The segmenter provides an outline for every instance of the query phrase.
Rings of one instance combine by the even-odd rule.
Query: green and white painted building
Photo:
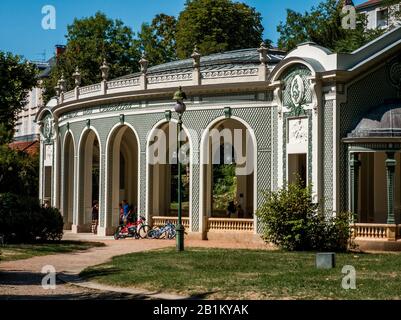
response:
[[[177,119],[172,98],[179,85],[187,96],[183,125],[188,162],[185,166],[184,181],[187,192],[184,223],[190,237],[208,239],[229,236],[241,241],[256,239],[261,227],[254,214],[262,199],[261,192],[278,189],[298,176],[313,187],[313,200],[321,203],[329,214],[345,211],[354,211],[357,219],[353,234],[363,243],[385,248],[397,245],[401,232],[399,226],[401,215],[401,29],[397,28],[350,54],[338,54],[312,43],[303,43],[287,54],[263,47],[202,56],[195,50],[190,59],[149,67],[145,57],[140,60],[141,72],[110,80],[106,63],[102,67],[103,82],[80,88],[79,72],[75,73],[76,88],[65,93],[64,78],[60,82],[60,93],[37,114],[37,121],[41,126],[41,177],[40,198],[61,209],[66,227],[76,232],[90,231],[92,200],[98,200],[100,207],[99,235],[110,235],[118,223],[120,200],[127,199],[153,224],[161,224],[168,219],[174,221],[175,210],[172,204],[172,182],[177,171],[172,164],[154,164],[150,162],[152,145],[156,142],[155,133],[160,130],[173,137]],[[254,170],[237,175],[236,197],[244,210],[242,217],[226,217],[213,206],[213,165],[201,159],[212,159],[209,133],[211,129],[234,131],[239,128],[249,133],[249,139],[242,135],[242,156]]]

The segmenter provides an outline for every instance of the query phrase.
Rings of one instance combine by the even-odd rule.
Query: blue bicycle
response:
[[[165,225],[162,227],[155,227],[150,230],[149,231],[147,235],[148,238],[153,239],[174,239],[176,236],[176,229],[174,224],[173,224],[169,221],[167,221]]]

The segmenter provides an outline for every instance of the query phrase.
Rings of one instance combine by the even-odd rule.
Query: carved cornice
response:
[[[216,71],[211,71],[201,72],[202,78],[204,79],[208,79],[233,77],[254,76],[258,75],[258,68],[243,68],[239,69],[228,70]]]
[[[118,80],[114,80],[107,82],[107,85],[108,89],[112,89],[123,88],[131,86],[139,86],[139,77],[137,78],[124,79]]]
[[[188,72],[184,73],[180,73],[163,75],[148,76],[147,78],[149,84],[154,84],[168,82],[184,81],[188,81],[192,80],[192,72]]]

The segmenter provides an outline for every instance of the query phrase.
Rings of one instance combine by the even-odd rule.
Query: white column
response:
[[[43,168],[44,164],[44,159],[43,155],[44,151],[43,141],[41,139],[40,142],[40,149],[39,158],[40,156],[39,165],[39,197],[40,203],[43,203],[43,182],[44,172]]]
[[[76,151],[73,159],[74,163],[73,184],[73,192],[72,196],[73,198],[73,221],[72,232],[78,233],[78,204],[79,198],[78,194],[79,190],[78,188],[79,184],[79,177],[80,169],[79,165],[80,157],[80,150],[79,145],[75,145],[75,149]]]
[[[277,105],[278,118],[277,121],[277,144],[278,142],[277,149],[277,164],[278,168],[277,177],[277,187],[282,189],[285,178],[283,170],[283,157],[287,155],[283,155],[283,143],[285,143],[285,137],[283,137],[283,130],[284,120],[283,111],[282,91],[282,87],[283,83],[281,82],[277,84],[278,86],[274,91],[274,98]]]
[[[320,79],[312,77],[310,78],[311,82],[312,100],[312,165],[312,196],[314,202],[318,202],[323,198],[322,173],[323,166],[322,161],[322,156],[321,152],[322,148],[321,142],[322,143],[323,132],[322,127],[322,111],[321,113],[322,105],[322,87]]]
[[[58,171],[59,165],[58,161],[59,157],[59,142],[58,138],[54,138],[53,151],[53,164],[52,168],[53,188],[52,206],[55,207],[60,207],[59,203],[59,169]]]

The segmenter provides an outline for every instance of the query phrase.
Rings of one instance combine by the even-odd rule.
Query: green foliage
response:
[[[220,165],[213,165],[213,205],[214,209],[221,210],[226,210],[227,206],[230,201],[234,201],[236,197],[237,185],[237,179],[235,173],[236,166],[229,164],[222,164]]]
[[[347,30],[342,28],[342,20],[343,16],[342,12],[343,2],[335,0],[325,0],[316,7],[312,7],[310,11],[303,14],[289,9],[287,11],[286,23],[281,22],[277,28],[280,35],[278,42],[279,48],[286,50],[292,50],[300,43],[308,41],[312,41],[319,45],[330,49],[336,52],[352,52],[383,33],[381,30],[366,30],[366,18],[362,15],[358,15],[357,28],[354,30]]]
[[[78,65],[82,78],[81,86],[87,85],[101,81],[101,73],[99,69],[104,59],[106,59],[110,67],[109,77],[113,78],[125,75],[139,70],[138,62],[140,58],[139,50],[134,39],[134,32],[120,20],[115,20],[109,19],[104,13],[98,12],[93,16],[81,19],[75,19],[73,23],[67,27],[67,38],[66,50],[61,56],[57,58],[56,65],[52,70],[49,78],[44,81],[45,93],[45,102],[49,100],[55,93],[54,89],[63,72],[67,83],[67,90],[71,90],[74,86],[73,80],[71,76]]]
[[[9,148],[8,145],[0,145],[0,193],[4,193],[9,192],[26,196],[36,197],[39,187],[39,182],[38,178],[39,174],[39,155],[30,155],[25,152]]]
[[[286,250],[320,250],[343,251],[347,249],[350,236],[350,214],[340,214],[335,217],[330,217],[323,214],[318,205],[312,202],[311,187],[301,187],[299,183],[295,183],[277,191],[264,193],[265,200],[262,206],[257,210],[257,215],[261,220],[264,227],[264,236],[265,240],[273,243]]]
[[[204,56],[213,53],[245,48],[258,47],[262,39],[263,27],[261,21],[262,19],[260,13],[253,8],[241,3],[234,2],[230,0],[188,0],[185,5],[185,9],[180,14],[178,20],[176,33],[177,55],[180,58],[189,58],[192,52],[195,44],[199,47],[200,51]]]
[[[1,143],[9,142],[11,140],[11,136],[10,132],[12,132],[19,112],[24,108],[29,92],[37,83],[36,78],[37,70],[36,66],[30,63],[18,56],[0,51],[0,126],[0,137]]]
[[[0,123],[0,145],[2,145],[10,143],[13,139],[14,134],[14,130],[11,130],[8,125],[4,123]]]
[[[175,39],[177,22],[176,17],[163,14],[156,15],[151,24],[147,23],[142,24],[141,30],[138,34],[138,40],[137,40],[142,51],[146,52],[146,58],[151,66],[172,61],[177,59],[176,50],[176,43]]]
[[[27,243],[37,241],[60,240],[63,234],[63,219],[57,208],[42,208],[36,198],[23,196],[10,193],[4,193],[0,195],[0,234],[5,234],[6,242],[11,243]]]

